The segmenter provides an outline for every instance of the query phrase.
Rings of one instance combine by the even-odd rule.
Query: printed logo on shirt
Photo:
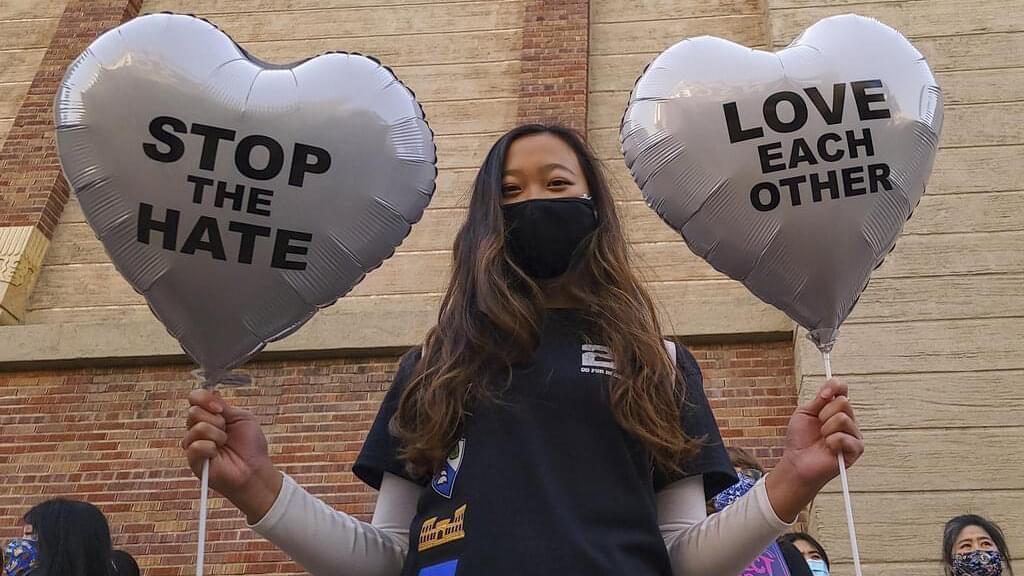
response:
[[[458,565],[458,560],[456,559],[425,567],[418,572],[418,576],[454,576]]]
[[[582,344],[581,373],[590,374],[594,374],[613,375],[615,368],[614,358],[610,349],[606,346],[587,344]]]
[[[422,552],[461,539],[465,537],[464,525],[464,517],[467,506],[465,504],[455,510],[451,518],[444,518],[432,517],[425,520],[421,527],[418,547],[418,551]]]
[[[465,447],[465,439],[463,438],[453,447],[441,469],[435,475],[431,484],[435,492],[444,497],[450,499],[453,493],[455,483],[463,458]]]

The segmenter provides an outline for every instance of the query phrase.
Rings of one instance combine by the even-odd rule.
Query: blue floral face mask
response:
[[[824,560],[818,559],[807,559],[806,561],[811,571],[814,576],[829,576],[829,570]]]
[[[757,479],[753,477],[753,474],[741,473],[737,475],[739,479],[737,483],[715,496],[713,500],[713,504],[716,510],[720,511],[737,500],[749,491],[756,485]]]
[[[37,551],[36,544],[33,540],[21,538],[17,538],[11,540],[6,547],[4,553],[5,562],[3,566],[3,576],[28,576],[31,570],[37,568]]]
[[[1001,555],[998,551],[990,550],[977,550],[970,552],[956,555],[953,560],[953,571],[955,576],[1000,576],[1002,573],[1002,566],[1003,560]]]

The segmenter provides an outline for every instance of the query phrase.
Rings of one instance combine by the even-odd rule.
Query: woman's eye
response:
[[[514,185],[506,185],[502,187],[502,193],[506,195],[513,194],[519,191],[519,187]]]
[[[563,187],[571,185],[571,183],[565,180],[557,179],[550,182],[548,186],[555,187]]]

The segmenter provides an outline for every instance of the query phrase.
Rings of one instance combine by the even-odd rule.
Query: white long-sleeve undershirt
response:
[[[277,499],[266,515],[250,528],[273,543],[313,576],[399,576],[408,550],[410,528],[422,487],[403,478],[385,472],[372,522],[367,524],[332,508],[302,488],[286,475]],[[736,576],[776,538],[790,526],[778,518],[771,506],[763,479],[750,491],[723,511],[707,517],[702,476],[695,476],[672,483],[656,494],[658,523],[670,556],[674,576]]]

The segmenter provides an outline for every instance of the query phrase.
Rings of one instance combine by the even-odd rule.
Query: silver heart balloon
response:
[[[620,135],[625,161],[649,205],[684,238],[691,249],[720,271],[744,283],[756,296],[782,310],[807,329],[820,349],[827,352],[874,270],[889,252],[924,190],[934,159],[942,123],[942,95],[923,56],[898,32],[872,19],[847,15],[824,19],[809,28],[788,47],[776,53],[753,50],[719,38],[703,37],[682,41],[659,55],[637,81],[622,122]]]
[[[356,54],[332,53],[282,67],[256,60],[210,23],[190,16],[164,13],[138,17],[100,36],[69,68],[55,100],[57,140],[61,164],[89,222],[116,266],[191,357],[202,367],[208,384],[229,379],[228,372],[270,342],[293,332],[320,308],[332,304],[393,253],[428,205],[435,187],[436,163],[433,135],[413,94],[377,61]]]

